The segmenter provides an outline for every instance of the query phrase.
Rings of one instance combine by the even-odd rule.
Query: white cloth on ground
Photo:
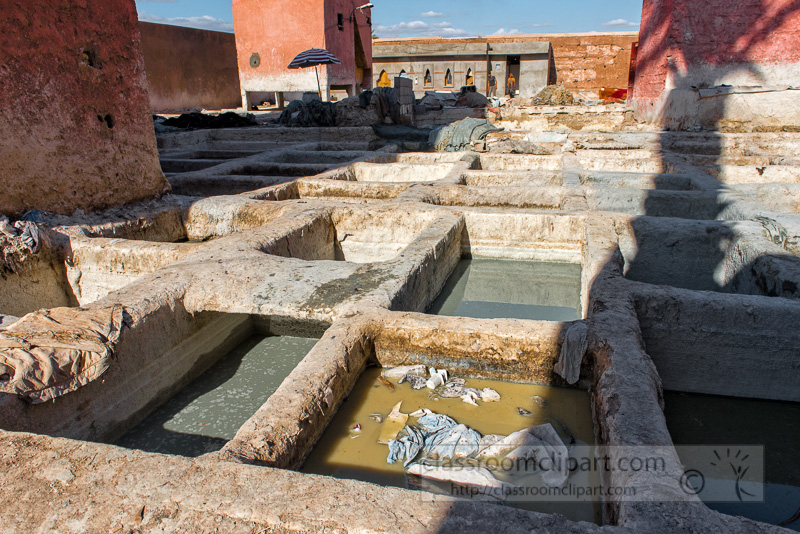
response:
[[[512,461],[529,460],[536,459],[537,471],[542,472],[542,480],[550,487],[562,487],[567,481],[569,474],[569,451],[553,427],[548,423],[518,431],[481,450],[478,454],[479,458],[487,458],[499,456],[508,451],[510,451],[504,458]],[[549,462],[543,462],[543,458],[549,458]],[[525,465],[524,462],[516,465]]]

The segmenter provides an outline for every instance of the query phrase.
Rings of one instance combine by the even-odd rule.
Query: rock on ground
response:
[[[571,92],[561,85],[549,85],[539,92],[533,100],[534,105],[574,105],[574,97]]]

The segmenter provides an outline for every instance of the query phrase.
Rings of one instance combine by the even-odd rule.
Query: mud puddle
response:
[[[369,368],[362,375],[350,396],[343,404],[301,470],[305,472],[366,481],[385,486],[407,487],[452,495],[450,483],[426,480],[407,476],[402,462],[387,464],[388,445],[378,443],[386,418],[397,403],[402,401],[401,411],[408,414],[424,408],[445,415],[483,435],[494,434],[507,435],[525,428],[550,423],[566,444],[593,445],[594,439],[588,392],[572,389],[467,378],[466,385],[471,388],[491,388],[501,395],[500,402],[484,402],[477,400],[478,406],[466,404],[461,399],[431,398],[431,389],[413,390],[410,385],[391,378],[387,379],[395,388],[391,389],[380,383],[381,369]],[[590,501],[565,503],[543,502],[541,498],[506,499],[502,504],[547,513],[560,513],[574,520],[599,522],[601,509]],[[572,473],[568,484],[600,483],[581,473]],[[498,480],[507,479],[500,470],[494,473]],[[538,481],[518,478],[514,483],[522,483]],[[417,419],[410,417],[407,424],[413,424]]]

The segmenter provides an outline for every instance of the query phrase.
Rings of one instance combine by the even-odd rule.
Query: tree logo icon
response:
[[[750,466],[746,464],[746,460],[751,456],[744,454],[741,450],[737,450],[733,456],[730,448],[727,448],[723,457],[716,449],[713,451],[718,462],[711,462],[711,465],[724,470],[726,465],[730,468],[735,479],[735,487],[736,495],[740,502],[744,502],[743,494],[753,499],[756,495],[747,491],[742,486],[742,481],[749,470]]]
[[[705,502],[762,502],[764,498],[764,480],[763,445],[718,445],[712,446],[683,446],[679,453],[685,469],[679,483],[681,488],[686,494],[699,497]]]

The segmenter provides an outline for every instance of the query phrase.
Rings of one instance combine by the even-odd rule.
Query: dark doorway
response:
[[[514,97],[520,89],[520,56],[508,56],[507,59],[506,89],[506,93]],[[511,86],[513,81],[513,88]]]
[[[372,88],[372,71],[367,60],[358,24],[354,25],[354,50],[356,65],[356,94],[363,90]]]

